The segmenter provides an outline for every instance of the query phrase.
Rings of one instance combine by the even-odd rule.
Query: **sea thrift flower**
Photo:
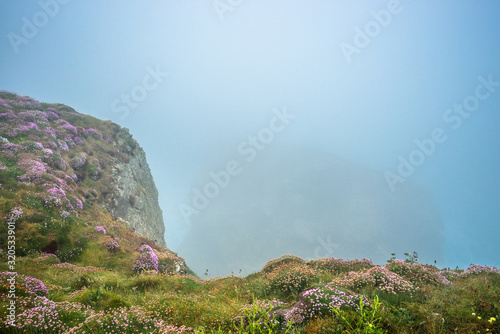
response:
[[[83,205],[82,201],[78,198],[74,196],[72,196],[74,202],[76,207],[81,210],[83,209]]]
[[[96,226],[95,229],[96,232],[102,232],[105,236],[106,232],[106,231],[104,227],[100,226]]]
[[[62,218],[68,218],[66,217],[70,216],[70,212],[63,210],[62,211],[61,209],[60,214]]]
[[[398,293],[413,292],[419,289],[414,285],[397,274],[379,266],[375,266],[370,269],[358,272],[349,272],[343,277],[334,278],[328,285],[335,286],[340,286],[355,290],[356,291],[368,285],[373,286],[387,293],[396,294]]]
[[[17,144],[11,143],[4,143],[2,146],[2,151],[6,152],[10,152],[16,154],[17,154],[19,150],[19,146]]]
[[[23,158],[22,160],[18,162],[18,165],[20,169],[26,172],[47,172],[46,165],[42,162],[35,160],[27,158]]]
[[[50,109],[56,110],[53,108],[47,108],[50,110],[46,112],[47,118],[50,121],[54,121],[58,119],[59,119],[59,115],[54,111],[53,111]]]
[[[482,273],[495,273],[500,274],[500,269],[496,267],[485,266],[479,265],[470,265],[460,276],[465,277],[469,275],[478,275]]]
[[[60,138],[58,141],[59,147],[61,151],[68,151],[69,149],[68,145],[67,144],[64,140],[60,140]]]
[[[81,152],[80,153],[76,155],[74,159],[70,162],[70,164],[73,168],[73,169],[77,170],[81,168],[85,165],[87,161],[87,157],[85,153]]]
[[[73,140],[75,145],[82,145],[84,143],[82,139],[80,137],[76,136]]]
[[[119,244],[117,240],[113,238],[114,239],[112,239],[105,243],[105,244],[109,250],[113,250],[119,247]]]
[[[18,119],[18,118],[13,112],[9,112],[7,113],[0,113],[0,121],[6,122],[9,123],[15,123]]]
[[[12,108],[5,100],[1,99],[0,100],[0,106],[7,109],[11,109]]]
[[[406,261],[395,259],[388,262],[385,267],[391,271],[397,274],[416,285],[431,284],[435,285],[444,284],[450,284],[447,278],[440,273],[435,267],[423,265],[418,263],[410,263]]]
[[[19,220],[19,219],[23,214],[23,209],[20,207],[14,207],[11,211],[9,216],[7,220],[8,222],[8,223],[12,224]]]
[[[58,127],[64,129],[68,131],[74,135],[78,135],[76,134],[78,133],[76,127],[68,123],[66,123]]]
[[[27,96],[22,96],[24,97],[20,97],[18,101],[16,101],[16,105],[19,107],[24,108],[40,108],[42,107],[41,103]]]
[[[18,116],[22,121],[27,122],[34,122],[35,120],[35,116],[33,114],[26,112],[20,112],[19,111]]]
[[[49,292],[44,283],[38,279],[28,276],[15,273],[7,272],[0,272],[0,285],[4,285],[11,284],[6,280],[12,277],[15,277],[15,284],[16,288],[21,290],[31,295],[47,295]]]
[[[134,271],[140,272],[146,270],[153,270],[158,271],[158,258],[153,249],[149,245],[143,244],[139,250],[141,253],[136,262],[133,268]]]
[[[320,316],[331,315],[332,311],[330,307],[341,309],[349,309],[359,311],[359,303],[361,298],[362,298],[364,305],[369,304],[369,301],[365,297],[361,297],[353,294],[349,294],[332,286],[327,286],[322,288],[314,288],[306,291],[303,295],[307,303],[305,310],[305,314],[310,318],[316,318]]]
[[[89,129],[86,129],[83,135],[86,137],[90,136],[96,139],[99,139],[100,137],[98,133],[95,129],[91,128],[87,128]]]
[[[32,115],[33,115],[34,121],[36,124],[41,126],[44,127],[48,125],[48,117],[46,113],[42,111],[38,110],[29,110],[28,113]]]

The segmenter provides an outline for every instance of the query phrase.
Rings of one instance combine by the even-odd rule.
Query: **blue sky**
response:
[[[219,168],[238,155],[236,148],[251,135],[268,126],[275,108],[287,108],[297,116],[270,144],[276,148],[295,145],[364,166],[384,177],[385,172],[397,173],[401,155],[406,160],[418,148],[414,141],[431,138],[434,129],[441,129],[447,139],[435,148],[405,181],[425,189],[436,208],[444,226],[444,266],[466,266],[470,263],[500,265],[500,213],[498,209],[500,194],[499,168],[500,116],[500,64],[500,3],[490,0],[479,3],[471,1],[300,1],[296,0],[256,1],[100,1],[52,0],[30,1],[0,0],[0,88],[43,101],[64,103],[83,113],[110,120],[128,128],[145,150],[158,188],[165,220],[167,245],[177,251],[193,227],[180,214],[179,205],[192,203],[193,188],[203,186],[209,171]],[[460,126],[454,129],[459,113],[446,111],[464,103],[473,111],[462,113]],[[480,84],[479,93],[484,99],[474,98]]]

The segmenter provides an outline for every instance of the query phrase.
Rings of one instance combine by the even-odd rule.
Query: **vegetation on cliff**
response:
[[[500,295],[500,271],[496,268],[475,265],[463,270],[443,270],[416,262],[392,259],[384,266],[373,265],[370,260],[345,260],[329,258],[308,261],[292,256],[284,256],[271,262],[260,271],[244,278],[235,276],[199,279],[192,276],[145,271],[137,275],[128,275],[94,266],[80,266],[62,262],[57,256],[50,254],[31,254],[17,259],[18,272],[12,289],[5,261],[0,264],[0,291],[2,303],[0,315],[4,320],[9,315],[7,293],[16,293],[16,329],[4,321],[0,326],[3,332],[120,333],[394,333],[499,333]],[[119,254],[108,254],[106,258],[116,258]]]
[[[271,333],[500,333],[500,269],[474,264],[464,270],[441,270],[434,266],[418,264],[418,254],[406,254],[404,260],[393,257],[383,266],[374,265],[369,259],[351,260],[325,258],[307,261],[290,254],[270,261],[258,272],[245,277],[233,276],[199,279],[176,254],[133,232],[128,224],[105,209],[104,203],[121,189],[113,187],[112,170],[116,162],[127,162],[138,143],[129,136],[122,136],[123,130],[118,125],[83,115],[64,105],[43,103],[8,92],[0,92],[0,217],[4,223],[0,225],[0,332],[12,333]],[[137,188],[138,193],[149,190]]]
[[[55,255],[61,261],[85,266],[89,265],[125,273],[150,267],[136,266],[136,262],[144,258],[142,247],[149,247],[157,258],[156,270],[171,272],[186,270],[182,260],[174,253],[160,247],[150,240],[132,232],[128,223],[108,211],[105,205],[115,194],[120,193],[120,186],[113,183],[113,169],[116,164],[122,164],[132,159],[138,145],[127,130],[109,121],[103,121],[79,113],[66,105],[41,103],[29,97],[22,97],[10,92],[0,91],[0,216],[6,224],[0,224],[0,246],[5,255],[8,249],[9,255],[18,257],[41,252]],[[138,195],[149,190],[136,185]]]

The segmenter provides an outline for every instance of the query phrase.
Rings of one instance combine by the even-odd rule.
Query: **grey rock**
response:
[[[127,147],[127,161],[116,160],[112,170],[112,177],[111,186],[113,190],[110,197],[104,203],[104,205],[110,213],[124,220],[134,233],[138,235],[149,239],[153,241],[159,246],[165,248],[167,247],[164,237],[165,229],[162,212],[158,202],[158,191],[155,185],[144,151],[126,128],[122,128],[117,135],[116,141],[119,147]]]

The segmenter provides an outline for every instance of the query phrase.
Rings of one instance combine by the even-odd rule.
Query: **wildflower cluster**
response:
[[[22,207],[17,206],[12,209],[9,216],[7,220],[9,224],[13,224],[21,218],[23,214],[23,211]]]
[[[96,232],[102,232],[105,236],[106,232],[106,231],[104,227],[102,226],[95,226],[95,228],[94,228]]]
[[[87,157],[85,153],[81,152],[79,153],[78,153],[70,163],[71,167],[75,170],[77,170],[81,168],[85,165],[87,161]]]
[[[89,175],[92,179],[97,180],[100,176],[102,169],[99,161],[97,158],[93,158],[91,163],[88,163],[86,168],[89,173]]]
[[[162,320],[151,317],[149,313],[139,306],[133,306],[129,308],[123,307],[94,313],[83,322],[69,331],[69,333],[91,333],[95,332],[114,333],[127,333],[131,332],[150,333],[192,333],[192,329],[184,326],[179,327],[168,325]]]
[[[42,107],[41,103],[35,100],[30,97],[26,96],[20,96],[16,102],[16,105],[21,108],[40,108]]]
[[[0,286],[4,287],[9,285],[9,282],[6,280],[15,277],[15,286],[16,290],[22,294],[33,295],[39,295],[37,296],[47,295],[49,292],[44,283],[37,279],[29,276],[23,275],[17,273],[5,272],[0,272]]]
[[[77,210],[83,209],[83,203],[79,197],[66,195],[74,191],[69,185],[76,187],[76,181],[61,171],[67,171],[68,165],[60,153],[67,151],[76,145],[78,129],[61,117],[68,112],[51,107],[42,110],[43,106],[39,102],[27,97],[22,97],[12,93],[4,92],[2,102],[0,106],[0,155],[3,161],[8,160],[16,165],[12,171],[18,174],[17,181],[28,186],[36,185],[38,192],[29,196],[33,198],[40,198],[41,202],[36,200],[30,202],[35,206],[41,203],[48,209],[56,208],[62,218],[77,214]],[[86,156],[79,155],[74,163],[76,167],[85,163]],[[2,162],[1,169],[5,166]],[[44,188],[41,192],[40,187]],[[35,209],[38,207],[29,207]]]
[[[392,272],[393,272],[413,283],[420,286],[424,284],[430,284],[434,285],[445,284],[450,284],[449,280],[444,276],[440,273],[438,269],[430,266],[425,266],[415,262],[411,263],[395,259],[397,260],[391,260],[387,263],[385,267]]]
[[[389,269],[378,266],[375,266],[370,269],[358,272],[348,272],[345,276],[334,279],[329,285],[336,286],[340,286],[359,291],[365,287],[369,287],[376,288],[384,292],[393,294],[411,292],[418,290],[414,285],[397,274],[388,270]]]
[[[77,131],[76,127],[66,122],[65,123],[59,126],[58,129],[63,129],[74,135],[77,135],[78,131]]]
[[[355,259],[346,261],[346,260],[335,258],[323,258],[309,261],[308,264],[319,270],[326,271],[335,272],[339,273],[342,272],[355,271],[370,268],[374,266],[371,260],[367,259]]]
[[[5,100],[1,99],[0,100],[0,106],[6,109],[10,109],[12,108]]]
[[[305,262],[302,258],[292,255],[284,255],[277,259],[273,259],[267,262],[262,269],[263,272],[267,272],[270,271],[277,266],[278,266],[284,263],[293,262],[303,263]]]
[[[50,121],[54,121],[60,118],[59,117],[59,116],[56,109],[52,107],[49,107],[47,113],[46,111],[47,119]]]
[[[496,267],[485,266],[479,265],[470,265],[461,275],[461,277],[466,277],[470,275],[478,275],[484,273],[495,273],[500,274],[500,269]]]
[[[50,253],[46,253],[43,252],[39,253],[42,256],[38,258],[38,261],[44,261],[49,260],[49,259],[58,263],[60,263],[60,259],[54,254]]]
[[[458,279],[460,277],[460,273],[459,272],[447,269],[443,270],[441,270],[440,269],[439,274],[444,277],[449,281]]]
[[[266,281],[265,285],[268,291],[274,293],[283,295],[296,294],[305,289],[310,282],[316,277],[316,271],[312,268],[303,263],[293,262],[286,262],[274,268],[269,272],[265,274]]]
[[[73,190],[67,186],[66,182],[60,179],[56,179],[59,181],[57,185],[55,184],[47,183],[43,184],[47,187],[52,186],[45,191],[45,193],[38,195],[43,201],[46,208],[59,208],[59,214],[64,218],[68,216],[73,213],[77,214],[75,207],[75,205],[78,209],[82,209],[83,207],[81,200],[74,196],[68,196],[66,192],[63,188],[65,188],[70,191]]]
[[[328,286],[310,289],[303,293],[306,303],[305,312],[305,316],[310,319],[332,314],[331,307],[339,309],[358,311],[360,299],[362,299],[364,304],[368,304],[368,300],[364,297],[361,297],[357,295],[348,293],[336,287],[328,285]]]
[[[20,181],[26,182],[27,183],[31,183],[40,184],[42,179],[43,174],[47,172],[47,168],[46,164],[42,162],[35,159],[24,158],[19,161],[17,165],[18,165],[19,169],[25,172],[25,174],[18,177]]]
[[[133,268],[133,271],[140,272],[148,270],[153,270],[158,271],[158,258],[156,254],[152,248],[148,245],[145,244],[140,247],[139,251],[141,252]]]
[[[96,139],[99,139],[100,137],[99,133],[94,129],[93,128],[89,128],[87,129],[86,129],[83,135],[85,136],[83,137],[88,137],[90,136]]]
[[[34,300],[34,306],[28,308],[21,313],[17,315],[16,327],[20,329],[36,331],[51,330],[57,333],[62,333],[69,329],[59,318],[59,313],[56,307],[56,303],[44,297],[39,297]]]
[[[110,240],[105,243],[106,247],[110,250],[113,250],[119,247],[119,244],[117,240],[113,238],[113,239]]]
[[[69,148],[67,142],[61,139],[58,139],[58,146],[59,150],[64,152],[69,151]]]

